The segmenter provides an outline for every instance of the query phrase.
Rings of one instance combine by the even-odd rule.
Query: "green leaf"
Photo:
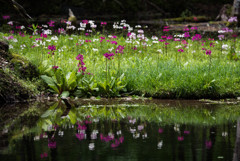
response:
[[[77,85],[77,83],[76,79],[77,81],[76,72],[69,72],[66,78],[67,79],[68,89],[69,91],[70,89],[70,91],[75,89]]]
[[[46,83],[47,83],[49,87],[55,91],[56,93],[60,94],[59,90],[57,86],[52,78],[45,75],[42,75],[41,77],[45,82]]]
[[[71,108],[71,109],[68,114],[70,120],[72,124],[75,124],[77,120],[76,112],[75,108]]]
[[[70,95],[69,91],[63,91],[61,95],[61,97],[65,98],[69,96]]]

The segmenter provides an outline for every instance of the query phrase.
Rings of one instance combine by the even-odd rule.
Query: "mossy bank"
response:
[[[8,52],[8,43],[3,41],[0,41],[0,102],[13,102],[26,101],[30,99],[34,99],[39,93],[39,81],[37,81],[38,73],[34,65],[33,65],[27,60],[21,56],[17,54],[13,54]]]

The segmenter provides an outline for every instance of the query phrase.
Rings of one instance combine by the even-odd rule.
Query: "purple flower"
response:
[[[189,32],[185,32],[184,35],[185,38],[190,37],[190,36]]]
[[[54,24],[55,22],[51,20],[48,22],[47,22],[50,27],[54,27]]]
[[[206,50],[206,55],[211,55],[211,50]]]
[[[107,25],[107,22],[101,22],[101,26]]]
[[[54,51],[56,50],[56,46],[52,45],[49,45],[48,48],[49,50]]]
[[[114,59],[114,57],[112,57],[116,54],[112,53],[105,53],[104,55],[106,58],[110,60],[110,59]]]
[[[203,37],[199,34],[196,34],[196,35],[192,37],[192,41],[197,40],[199,40]]]
[[[47,38],[47,34],[45,34],[41,33],[40,36],[40,37]]]
[[[183,141],[184,139],[184,137],[182,136],[178,136],[178,141]]]
[[[56,141],[55,141],[52,139],[48,139],[48,147],[52,149],[55,148],[56,148]]]
[[[205,145],[207,149],[210,149],[212,147],[212,143],[211,140],[209,141],[205,141]]]
[[[119,45],[115,50],[115,53],[119,53],[123,54],[123,52],[124,46]]]
[[[51,68],[57,70],[59,67],[58,66],[54,66]]]
[[[219,40],[223,40],[224,39],[224,35],[218,35]]]
[[[228,22],[232,23],[233,22],[238,22],[237,17],[230,17],[228,20]]]
[[[83,133],[78,133],[74,135],[78,138],[76,139],[79,139],[80,141],[84,139],[85,139],[85,134]]]
[[[10,19],[10,16],[9,15],[6,15],[2,16],[4,20]]]
[[[182,49],[178,49],[178,52],[184,52],[184,50]]]
[[[158,131],[158,133],[161,133],[159,134],[163,133],[163,129],[161,128],[159,128]]]
[[[190,131],[186,131],[185,129],[184,134],[190,134]]]

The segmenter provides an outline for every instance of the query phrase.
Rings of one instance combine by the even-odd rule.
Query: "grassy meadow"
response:
[[[167,26],[159,27],[159,34],[151,35],[145,33],[146,26],[131,26],[124,21],[114,23],[112,31],[105,28],[110,25],[105,22],[97,23],[93,21],[84,20],[75,27],[68,22],[61,22],[58,28],[53,20],[43,25],[17,26],[13,23],[9,23],[5,26],[10,32],[4,33],[0,33],[0,37],[8,41],[9,43],[10,52],[19,54],[23,56],[36,66],[41,78],[45,83],[51,93],[66,97],[70,96],[75,97],[89,97],[93,96],[108,97],[115,97],[135,95],[158,98],[182,98],[186,99],[238,97],[240,92],[240,86],[239,39],[234,29],[228,28],[220,29],[218,33],[218,37],[211,37],[198,30],[197,26],[184,28],[181,32],[173,31]]]

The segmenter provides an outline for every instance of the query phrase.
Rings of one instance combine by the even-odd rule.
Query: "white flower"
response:
[[[10,25],[13,25],[13,21],[10,21],[6,24]]]
[[[89,146],[89,150],[94,150],[95,146],[95,144],[94,143],[90,143]]]
[[[159,43],[159,41],[152,41],[153,44],[155,44]]]
[[[158,40],[158,37],[156,36],[152,36],[152,38],[150,39],[154,40]]]
[[[116,132],[117,135],[121,135],[122,134],[121,130],[120,130]]]
[[[140,137],[140,134],[138,133],[134,134],[133,133],[133,138],[136,139]]]
[[[99,50],[95,48],[91,49],[95,52],[97,52]]]
[[[161,53],[163,53],[161,49],[156,50]]]
[[[222,132],[222,136],[224,137],[228,136],[228,132]]]
[[[147,137],[147,133],[146,133],[142,135],[142,139],[146,139]]]
[[[141,28],[141,25],[136,25],[135,28]]]
[[[97,25],[93,24],[91,24],[90,27],[93,28],[97,28]]]
[[[86,28],[86,23],[82,23],[81,21],[80,26],[82,28]]]
[[[58,134],[59,136],[63,137],[64,133],[64,131],[59,131]]]
[[[56,41],[58,40],[58,37],[57,36],[53,36],[51,39],[51,40]]]
[[[85,28],[81,28],[83,27],[79,28],[78,29],[78,30],[85,31]]]
[[[71,21],[67,21],[66,23],[67,25],[71,25]]]
[[[25,27],[26,26],[21,26],[21,29],[24,29]]]
[[[138,30],[139,35],[140,34],[143,34],[145,32],[142,30]]]
[[[41,25],[43,26],[41,27],[48,28],[48,25]]]
[[[157,145],[158,149],[161,149],[163,145],[163,141],[162,140],[159,142],[158,143]]]
[[[13,49],[13,46],[11,45],[9,45],[9,49]]]
[[[230,47],[226,44],[223,44],[222,47],[222,49],[226,50]]]

